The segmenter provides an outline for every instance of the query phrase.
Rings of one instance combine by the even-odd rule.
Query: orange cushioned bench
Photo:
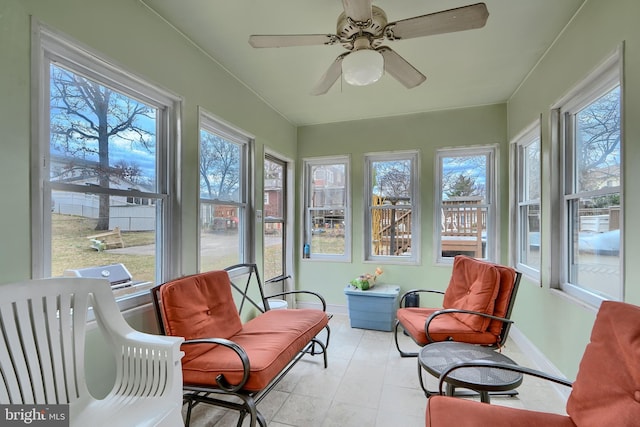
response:
[[[326,368],[326,345],[315,337],[328,326],[328,315],[321,309],[307,309],[262,310],[259,304],[254,304],[260,311],[259,315],[243,324],[232,295],[232,288],[239,289],[231,281],[227,270],[207,272],[178,279],[156,287],[153,292],[163,329],[167,335],[184,337],[182,366],[185,400],[188,404],[187,426],[192,405],[201,402],[228,407],[239,410],[242,418],[248,413],[251,417],[251,425],[266,423],[255,406],[305,353],[323,353]],[[243,402],[237,407],[212,397],[215,393],[232,394]],[[266,303],[255,265],[247,265],[248,270],[257,278],[262,300]],[[246,288],[241,293],[247,299]]]

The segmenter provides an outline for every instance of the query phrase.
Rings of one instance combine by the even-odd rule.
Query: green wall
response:
[[[577,370],[577,365],[587,343],[595,315],[594,308],[584,306],[561,293],[550,289],[550,252],[543,247],[550,244],[550,226],[560,219],[551,217],[548,199],[551,188],[550,176],[551,154],[549,122],[550,107],[593,70],[624,42],[623,136],[624,212],[625,301],[640,305],[640,287],[637,280],[640,274],[640,265],[632,261],[640,255],[640,240],[636,231],[640,225],[640,193],[632,183],[640,181],[640,171],[633,161],[640,158],[640,123],[637,119],[640,115],[640,27],[636,24],[640,13],[640,3],[636,0],[588,0],[552,47],[508,102],[508,133],[510,139],[541,115],[543,164],[542,201],[542,288],[528,279],[523,280],[514,315],[518,328],[567,376],[574,377]]]
[[[302,159],[309,157],[339,155],[346,153],[350,154],[352,217],[352,262],[321,262],[305,259],[300,261],[296,279],[300,287],[321,291],[329,304],[346,305],[346,299],[343,291],[349,280],[363,273],[372,273],[379,264],[386,271],[380,278],[380,283],[397,284],[405,291],[416,287],[443,289],[447,286],[451,270],[450,266],[437,266],[434,261],[433,245],[434,219],[434,196],[435,156],[437,148],[497,144],[501,183],[507,181],[508,151],[506,132],[506,104],[385,118],[300,127],[298,131],[298,182],[302,182]],[[364,262],[364,215],[364,153],[385,152],[394,150],[419,150],[419,183],[421,206],[421,258],[418,265],[385,264]],[[498,197],[503,211],[507,209],[508,187],[501,184]],[[501,233],[501,247],[507,247],[507,223],[506,218],[499,225]],[[302,206],[297,205],[298,212],[302,213]],[[297,245],[302,246],[300,234]],[[299,233],[302,227],[301,222],[297,228]]]
[[[31,269],[29,181],[30,118],[30,16],[119,64],[125,69],[181,97],[183,104],[180,132],[182,137],[180,170],[182,213],[182,270],[185,274],[195,272],[197,255],[196,241],[198,229],[196,211],[198,192],[197,148],[198,144],[198,110],[199,106],[256,138],[256,194],[262,194],[262,160],[265,146],[291,158],[296,158],[296,129],[214,61],[181,36],[140,2],[129,0],[0,0],[0,52],[2,76],[0,80],[0,121],[2,152],[0,159],[0,192],[5,200],[10,200],[11,209],[1,209],[1,223],[5,225],[0,248],[0,281],[4,282],[29,277]],[[258,260],[262,255],[262,240],[259,232],[256,248]],[[258,209],[262,208],[262,197],[257,197]]]

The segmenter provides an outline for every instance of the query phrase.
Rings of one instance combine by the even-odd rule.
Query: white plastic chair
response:
[[[181,338],[152,335],[136,331],[126,323],[116,304],[108,281],[101,279],[75,278],[51,278],[0,285],[0,367],[2,380],[0,384],[0,403],[28,405],[43,404],[69,404],[70,425],[78,427],[119,426],[127,427],[156,426],[183,426],[181,411],[182,403]],[[98,326],[112,351],[116,369],[115,385],[105,398],[97,399],[91,395],[85,380],[85,370],[101,368],[85,362],[85,339],[90,311],[94,314]]]

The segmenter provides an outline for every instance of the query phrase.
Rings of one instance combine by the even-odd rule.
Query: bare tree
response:
[[[376,163],[374,168],[375,178],[378,188],[378,195],[386,199],[408,199],[411,195],[411,163],[408,161],[382,161]]]
[[[201,195],[210,199],[227,200],[232,200],[234,194],[239,190],[240,178],[240,145],[227,141],[216,135],[202,130],[201,135],[201,151],[199,168],[201,180],[200,179]]]
[[[620,93],[618,87],[584,109],[577,114],[576,133],[578,144],[578,166],[580,190],[587,191],[599,189],[611,178],[619,179],[620,151]]]
[[[100,187],[109,188],[112,177],[139,176],[140,168],[136,165],[120,163],[116,165],[110,165],[110,142],[116,138],[130,143],[132,148],[141,147],[149,152],[155,151],[155,139],[153,134],[141,124],[143,118],[155,119],[155,109],[89,79],[59,67],[51,67],[50,129],[52,150],[62,153],[69,165],[86,176],[95,176]],[[101,194],[99,198],[99,216],[96,230],[105,230],[109,228],[109,195]],[[97,161],[86,161],[97,157]]]

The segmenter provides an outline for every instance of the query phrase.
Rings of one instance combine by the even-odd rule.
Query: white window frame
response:
[[[486,202],[482,206],[487,207],[486,259],[496,263],[500,249],[500,231],[496,224],[500,224],[499,197],[497,190],[497,174],[499,162],[499,153],[497,144],[492,145],[471,146],[440,149],[436,151],[435,162],[435,177],[434,182],[435,186],[434,221],[434,263],[439,264],[452,264],[454,257],[442,257],[441,242],[442,212],[443,207],[442,192],[443,180],[442,159],[446,157],[473,156],[487,155]]]
[[[513,219],[512,236],[512,261],[516,268],[528,277],[540,284],[540,269],[525,263],[522,258],[523,235],[528,232],[528,222],[523,221],[521,210],[528,206],[537,204],[541,211],[541,195],[537,198],[530,198],[527,190],[529,181],[528,161],[525,157],[525,150],[537,141],[539,153],[538,171],[541,172],[541,127],[539,119],[526,128],[512,140],[512,169],[510,174],[513,178],[512,193],[513,197],[512,214]],[[541,237],[539,233],[539,254],[541,254]],[[541,183],[541,173],[537,180]]]
[[[551,246],[556,248],[551,255],[552,286],[597,308],[605,298],[569,281],[571,240],[570,201],[575,198],[595,196],[604,194],[601,190],[593,192],[574,192],[574,180],[571,178],[573,153],[572,132],[569,128],[572,122],[571,115],[576,113],[616,87],[620,85],[620,157],[624,159],[624,110],[623,45],[621,45],[583,80],[552,106],[552,143],[558,150],[560,158],[552,175],[552,188],[558,188],[551,196],[553,212],[562,219],[558,232],[551,235]],[[620,278],[618,290],[621,296],[620,300],[624,300],[624,224],[623,211],[624,199],[623,162],[620,162],[620,186],[616,187],[620,195],[620,246],[619,250],[620,266]],[[613,191],[607,190],[607,194]]]
[[[254,137],[224,121],[202,108],[199,108],[199,116],[198,137],[200,141],[200,131],[204,130],[210,133],[215,134],[226,140],[241,145],[241,154],[240,177],[243,181],[240,186],[239,201],[223,201],[201,198],[199,187],[197,191],[198,197],[198,219],[197,223],[199,228],[201,221],[201,205],[206,204],[232,206],[238,208],[241,221],[239,231],[240,235],[239,240],[240,245],[239,250],[240,263],[253,263],[255,259],[255,252],[251,250],[255,245],[255,226],[251,220],[251,212],[253,204],[253,173],[252,169],[254,153]],[[198,272],[201,267],[201,245],[200,232],[198,232],[197,244],[198,248]],[[200,159],[201,151],[201,146],[199,141],[198,148],[198,159]]]
[[[102,55],[53,30],[33,19],[32,24],[32,87],[34,95],[32,105],[32,154],[31,158],[32,174],[31,202],[32,222],[31,246],[32,250],[32,277],[37,278],[49,277],[51,273],[51,190],[64,188],[64,184],[49,182],[49,158],[50,154],[49,127],[49,68],[51,63],[58,63],[75,72],[134,98],[158,108],[158,134],[156,138],[157,190],[151,196],[162,201],[162,209],[156,218],[156,281],[160,283],[178,275],[181,270],[180,257],[179,211],[175,194],[180,185],[176,167],[177,152],[181,149],[178,122],[181,112],[181,98],[123,69]],[[147,287],[136,292],[117,297],[123,310],[150,301]],[[96,192],[113,195],[145,197],[146,193],[134,192],[124,190],[99,188]]]
[[[365,206],[364,217],[364,261],[375,263],[404,264],[419,265],[421,258],[421,220],[420,181],[419,177],[420,165],[420,153],[416,150],[366,153],[364,170],[365,182],[365,195],[364,200]],[[409,160],[412,166],[411,177],[411,203],[397,206],[411,209],[412,222],[411,227],[411,250],[410,255],[372,255],[372,220],[371,216],[372,206],[372,163],[382,161],[392,161],[394,160]]]
[[[292,276],[294,263],[293,259],[295,255],[294,246],[294,211],[295,179],[294,160],[266,147],[265,149],[263,161],[269,160],[281,164],[283,168],[284,191],[283,195],[284,213],[284,218],[279,218],[272,223],[281,223],[283,235],[282,244],[284,245],[283,256],[283,274],[286,276]],[[294,286],[291,277],[285,278],[283,282],[277,282],[283,286],[279,289],[286,290],[290,290]],[[265,211],[263,204],[263,214],[264,218],[263,229],[263,254],[265,253],[264,241],[265,243],[264,229],[269,221],[264,213]],[[264,277],[264,281],[270,279],[270,277]],[[263,264],[266,258],[263,255]],[[263,272],[266,273],[263,265]],[[265,192],[265,196],[269,195]],[[265,205],[267,204],[265,199]]]
[[[303,159],[303,180],[304,184],[301,189],[302,193],[302,208],[303,228],[298,252],[304,260],[314,260],[344,262],[351,262],[352,230],[351,217],[351,186],[350,167],[351,159],[349,155],[344,156],[331,156],[307,158]],[[345,203],[342,209],[344,209],[344,254],[330,254],[314,253],[312,245],[310,249],[310,254],[308,258],[304,258],[304,245],[312,241],[312,215],[310,215],[312,194],[311,195],[312,182],[314,178],[311,173],[312,167],[326,165],[344,165],[345,171]]]

